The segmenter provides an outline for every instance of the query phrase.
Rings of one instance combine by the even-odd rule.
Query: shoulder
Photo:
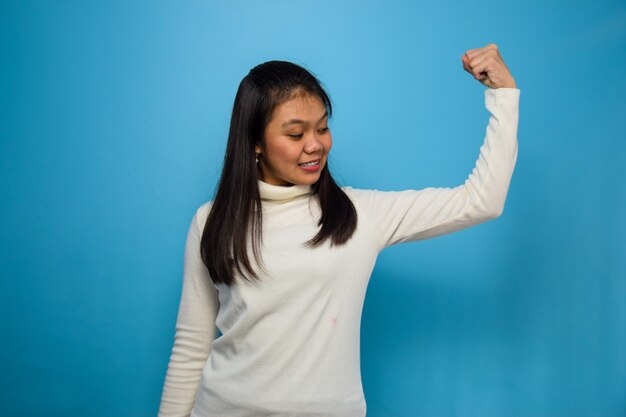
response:
[[[364,203],[373,200],[394,196],[399,193],[403,193],[412,190],[400,191],[388,191],[373,189],[354,188],[350,186],[340,187],[353,201],[357,201],[357,203]]]
[[[209,214],[213,205],[213,200],[205,202],[199,206],[196,210],[194,215],[194,219],[198,222],[198,225],[202,230],[205,224]]]
[[[352,197],[357,198],[378,192],[378,190],[374,189],[368,189],[354,188],[350,186],[342,186],[341,188],[349,197],[354,198]]]
[[[357,189],[356,189],[350,186],[342,186],[341,189],[353,202],[354,203],[358,204],[358,201],[365,192],[369,191],[371,190]]]
[[[350,186],[341,187],[341,188],[351,200],[355,206],[359,211],[366,210],[370,210],[371,207],[376,206],[378,201],[388,195],[394,193],[389,191],[382,191],[375,189],[354,188]]]

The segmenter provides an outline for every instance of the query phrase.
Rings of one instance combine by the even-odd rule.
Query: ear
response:
[[[258,154],[262,153],[262,149],[258,146],[260,145],[255,145],[255,153]]]

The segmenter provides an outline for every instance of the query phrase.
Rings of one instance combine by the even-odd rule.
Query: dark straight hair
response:
[[[325,106],[330,119],[332,115],[331,101],[318,79],[306,69],[293,63],[284,61],[268,61],[253,68],[241,81],[234,102],[222,172],[210,212],[204,227],[200,247],[201,257],[214,284],[223,283],[229,286],[236,284],[235,271],[249,281],[251,277],[260,279],[250,262],[248,250],[248,236],[250,234],[252,251],[258,265],[263,269],[260,248],[262,237],[262,208],[258,182],[260,175],[255,159],[255,145],[264,145],[264,133],[274,111],[279,105],[298,95],[307,95],[319,98]],[[317,182],[312,185],[312,191],[321,208],[321,216],[318,222],[319,232],[304,244],[314,248],[330,238],[330,246],[344,244],[352,237],[357,225],[357,215],[354,205],[342,189],[335,182],[326,163]]]

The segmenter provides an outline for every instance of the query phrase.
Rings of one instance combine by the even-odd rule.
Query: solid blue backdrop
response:
[[[625,416],[626,412],[626,190],[626,6],[623,0],[579,1],[390,2],[386,1],[101,1],[10,1],[0,3],[0,252],[2,339],[1,416],[155,416],[172,344],[181,286],[184,239],[194,209],[211,198],[220,172],[234,96],[240,79],[256,64],[276,58],[305,65],[321,79],[334,102],[332,168],[341,185],[387,190],[460,185],[474,166],[488,120],[482,85],[462,69],[461,56],[466,50],[496,43],[521,90],[518,162],[503,215],[494,221],[441,238],[395,246],[382,252],[368,288],[362,322],[362,372],[369,417],[458,416]]]

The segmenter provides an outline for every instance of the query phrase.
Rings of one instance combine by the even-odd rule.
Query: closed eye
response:
[[[301,134],[290,134],[287,136],[294,138],[294,139],[298,139],[302,137],[303,135],[303,133],[299,133]],[[326,128],[319,129],[319,133],[322,134],[326,133],[329,129],[328,127],[324,127]]]

